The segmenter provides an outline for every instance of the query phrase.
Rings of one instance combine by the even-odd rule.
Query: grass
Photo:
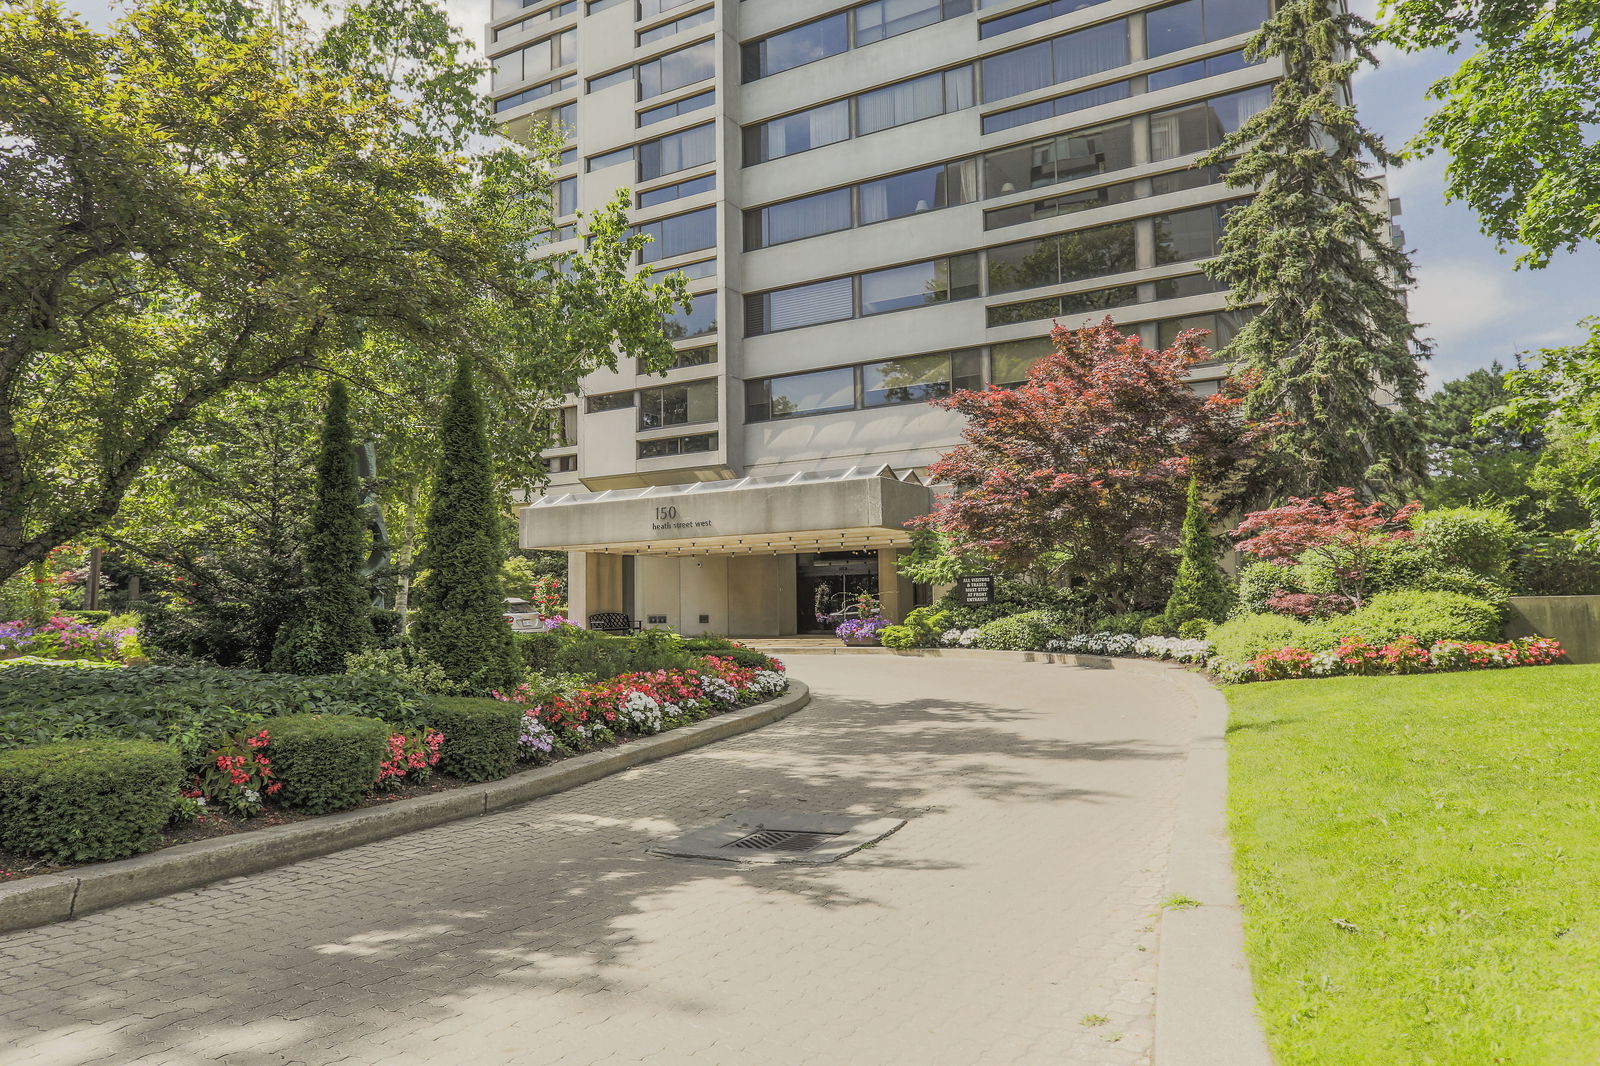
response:
[[[1600,666],[1560,666],[1412,677],[1331,679],[1252,684],[1230,688],[1230,820],[1257,996],[1279,1066],[1461,1066],[1502,1063],[1524,1066],[1591,1066],[1600,1061]]]

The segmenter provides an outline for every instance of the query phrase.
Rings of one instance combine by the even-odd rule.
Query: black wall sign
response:
[[[991,604],[995,601],[995,578],[991,575],[963,575],[958,579],[957,588],[959,601],[966,606],[975,606]]]

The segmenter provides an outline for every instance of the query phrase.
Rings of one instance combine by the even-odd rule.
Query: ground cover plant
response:
[[[1280,1066],[1380,1063],[1390,1066],[1478,1066],[1491,1063],[1589,1063],[1600,1057],[1600,899],[1593,891],[1593,871],[1600,862],[1600,728],[1593,711],[1600,694],[1600,665],[1426,677],[1352,678],[1229,688],[1230,820],[1258,1003]]]

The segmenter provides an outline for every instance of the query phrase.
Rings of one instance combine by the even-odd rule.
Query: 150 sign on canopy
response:
[[[712,524],[709,520],[694,521],[680,517],[679,510],[676,506],[666,505],[654,507],[654,518],[651,526],[652,532],[672,532],[693,529],[709,529]]]

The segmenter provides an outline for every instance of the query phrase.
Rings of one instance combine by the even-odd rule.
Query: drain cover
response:
[[[891,818],[826,815],[812,812],[751,809],[737,812],[713,824],[674,838],[655,842],[648,849],[657,854],[748,863],[824,864],[833,862],[900,829],[905,821]]]
[[[723,845],[723,847],[756,850],[795,852],[811,851],[842,834],[831,833],[773,830],[761,830]]]

